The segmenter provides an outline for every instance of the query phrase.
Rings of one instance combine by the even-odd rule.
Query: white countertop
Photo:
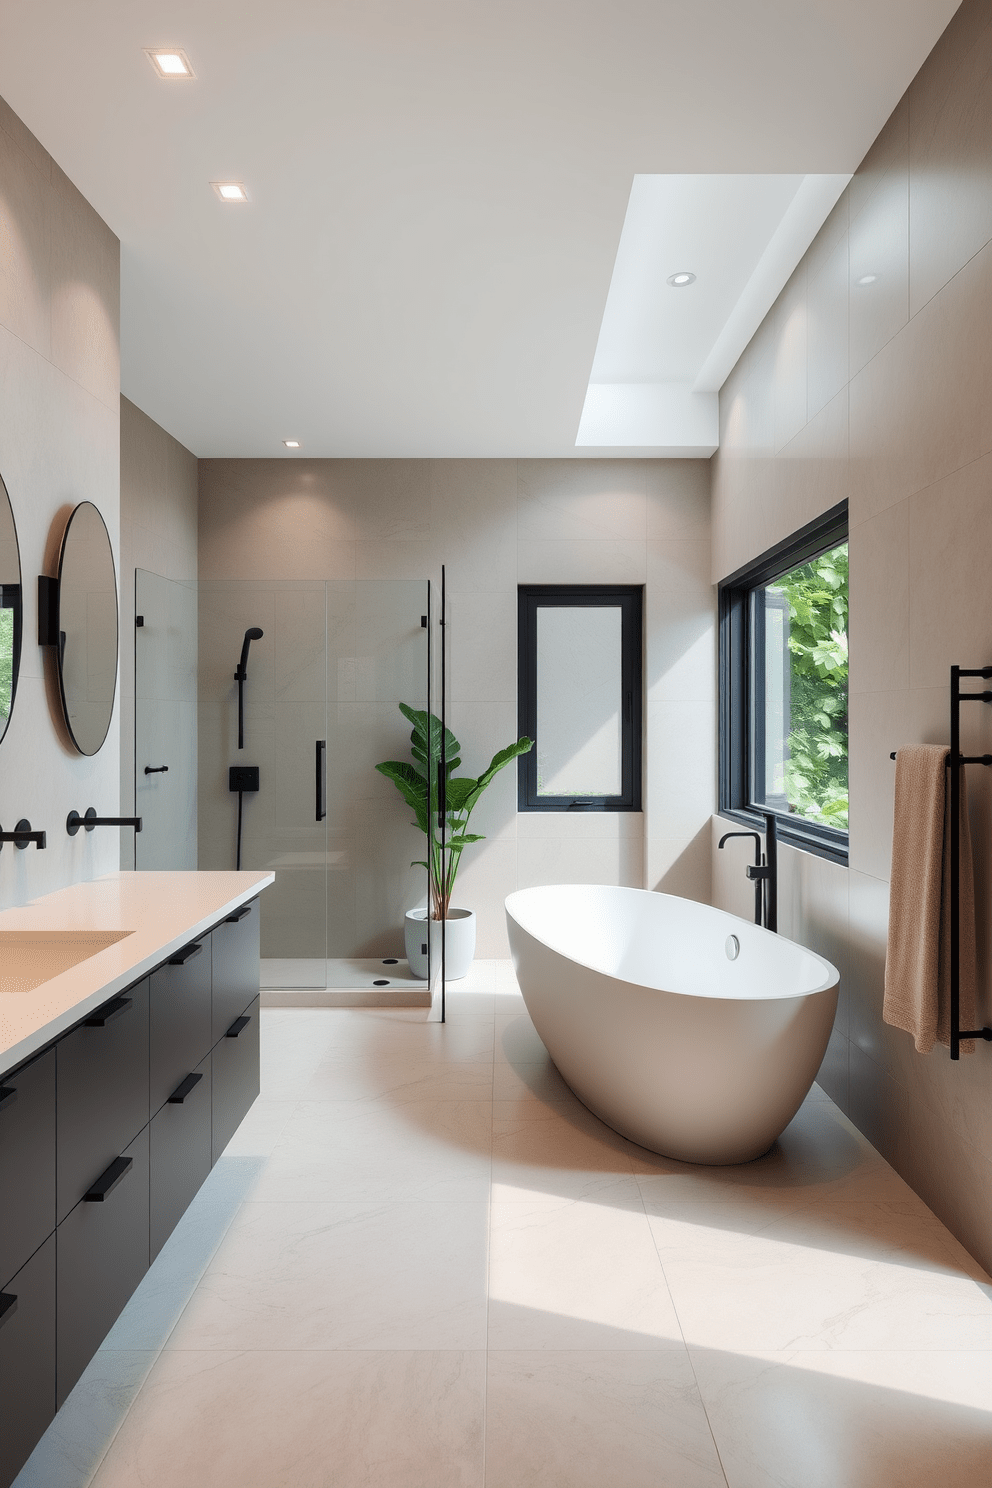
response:
[[[29,1057],[118,992],[141,978],[182,946],[191,941],[274,882],[274,873],[241,871],[117,872],[93,881],[75,884],[22,906],[0,911],[0,931],[130,931],[129,935],[32,990],[0,994],[0,1074]]]

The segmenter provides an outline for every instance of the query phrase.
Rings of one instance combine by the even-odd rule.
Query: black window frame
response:
[[[843,501],[722,581],[718,586],[719,640],[719,814],[742,826],[763,831],[765,807],[756,806],[751,799],[753,751],[751,697],[762,681],[752,675],[753,638],[751,592],[849,540],[848,503]],[[820,824],[783,810],[775,812],[779,840],[842,864],[848,864],[849,831]],[[762,726],[763,716],[758,709],[757,728]]]
[[[642,804],[643,632],[643,586],[634,585],[528,585],[518,586],[518,732],[535,740],[535,747],[518,759],[518,808],[519,812],[579,810],[641,812]],[[621,794],[614,796],[586,797],[537,795],[537,610],[545,607],[586,607],[621,608],[621,691],[624,700],[621,721]]]

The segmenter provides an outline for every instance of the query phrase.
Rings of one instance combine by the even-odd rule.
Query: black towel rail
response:
[[[992,690],[969,692],[961,691],[961,678],[979,678],[986,681],[992,680],[992,666],[975,669],[952,666],[950,670],[950,747],[947,763],[950,773],[950,994],[950,1058],[955,1061],[960,1058],[960,1044],[962,1040],[973,1039],[992,1041],[992,1029],[985,1027],[974,1030],[961,1030],[960,1025],[960,840],[961,768],[970,764],[992,765],[992,754],[965,756],[960,751],[960,707],[962,702],[975,701],[992,703]],[[897,758],[894,751],[889,758]]]

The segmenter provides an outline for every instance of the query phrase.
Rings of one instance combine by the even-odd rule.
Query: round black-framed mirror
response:
[[[20,555],[13,510],[5,484],[0,476],[0,741],[8,728],[16,694],[22,639],[22,589]]]
[[[95,755],[106,741],[113,714],[118,670],[119,624],[116,572],[110,536],[98,508],[91,501],[78,504],[70,515],[62,540],[58,570],[58,630],[57,657],[60,694],[65,723],[73,743],[82,755]]]

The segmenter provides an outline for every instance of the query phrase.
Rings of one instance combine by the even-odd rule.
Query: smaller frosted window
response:
[[[541,607],[537,613],[537,796],[604,797],[622,793],[622,610],[618,607]]]

